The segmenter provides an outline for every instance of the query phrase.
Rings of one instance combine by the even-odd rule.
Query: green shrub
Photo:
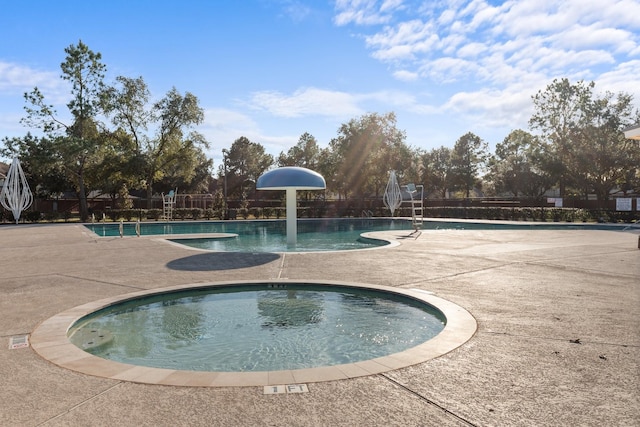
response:
[[[215,209],[209,208],[203,210],[202,214],[205,219],[209,220],[216,216],[214,210]]]
[[[24,216],[25,221],[36,223],[42,218],[42,215],[40,211],[33,210],[35,211],[32,211],[23,212],[21,216]]]
[[[146,217],[147,219],[151,219],[157,221],[162,215],[162,211],[159,209],[150,209],[146,211]]]
[[[114,221],[114,222],[118,220],[120,215],[119,216],[119,211],[115,210],[116,209],[111,209],[106,212],[107,217]]]
[[[262,208],[257,207],[253,207],[248,209],[250,215],[251,215],[256,219],[260,219],[262,212]]]
[[[57,212],[49,212],[44,215],[44,219],[49,222],[53,222],[57,221],[60,217],[60,214]]]
[[[441,218],[466,218],[475,219],[525,221],[583,222],[594,221],[601,217],[601,221],[609,222],[620,221],[631,222],[635,213],[625,212],[613,212],[600,210],[590,211],[585,209],[571,208],[497,207],[426,207],[424,211],[424,217]],[[403,208],[396,211],[395,216],[411,217],[411,208]]]
[[[173,210],[173,217],[181,220],[185,220],[185,219],[190,217],[191,215],[191,209],[185,208],[178,208]]]

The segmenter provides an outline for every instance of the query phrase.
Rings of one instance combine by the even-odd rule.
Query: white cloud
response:
[[[446,104],[442,106],[444,110],[463,117],[468,123],[469,129],[487,129],[491,128],[524,129],[528,128],[528,120],[532,113],[531,93],[519,90],[515,87],[507,90],[494,90],[486,89],[470,92],[459,92],[453,95]]]
[[[292,95],[287,95],[277,91],[263,91],[252,94],[249,104],[252,108],[266,111],[275,116],[290,118],[308,116],[317,116],[338,117],[351,116],[363,113],[358,104],[358,98],[346,92],[325,90],[311,87],[297,90]]]
[[[602,64],[615,64],[615,59],[609,52],[598,50],[563,51],[551,48],[544,47],[539,50],[539,54],[532,67],[534,70],[545,73],[550,77],[556,76],[567,77],[572,77],[576,73],[580,74],[594,66]]]
[[[530,97],[555,78],[563,77],[596,81],[596,88],[633,93],[636,101],[640,100],[640,80],[638,76],[640,49],[640,2],[636,0],[519,0],[505,1],[496,6],[490,0],[448,0],[443,2],[406,2],[383,20],[361,31],[372,57],[389,65],[392,76],[404,82],[433,84],[441,99],[447,99],[442,108],[478,123],[500,126],[525,126],[532,108]],[[346,2],[353,16],[375,10],[375,2]],[[415,101],[407,101],[407,111],[423,111],[430,114],[434,111],[432,107],[418,105]],[[357,21],[345,20],[343,25]]]
[[[420,70],[427,74],[432,79],[441,83],[449,83],[483,74],[482,67],[477,62],[455,57],[442,57],[429,62]]]
[[[398,70],[393,72],[393,76],[397,79],[403,81],[415,81],[419,79],[419,74],[416,72],[409,71],[405,70]]]
[[[256,128],[256,123],[251,118],[244,114],[239,112],[220,108],[209,108],[205,110],[205,118],[203,124],[204,126],[221,131],[228,129],[252,129]]]
[[[525,1],[512,2],[506,10],[496,18],[497,29],[507,36],[516,37],[524,37],[544,33],[557,32],[561,32],[577,21],[567,11],[570,6],[569,1],[562,7],[557,0],[544,2],[532,0],[523,0]]]
[[[399,24],[396,28],[388,27],[382,32],[366,38],[367,46],[374,48],[373,57],[384,61],[398,59],[414,59],[417,54],[425,54],[431,50],[438,40],[438,36],[431,24],[425,23],[419,20],[413,20]]]
[[[69,89],[68,84],[61,79],[57,73],[49,71],[36,70],[26,66],[18,64],[0,61],[0,95],[21,96],[25,92],[30,92],[34,87],[38,87],[45,97],[46,102],[56,104],[66,102],[69,96]]]
[[[637,103],[640,99],[640,75],[638,71],[640,68],[640,60],[634,60],[618,64],[615,68],[600,75],[595,89],[599,91],[609,91],[615,93],[624,92],[633,95]]]
[[[380,91],[356,96],[357,99],[363,102],[374,101],[381,104],[386,105],[390,108],[394,107],[415,105],[417,101],[414,95],[406,92],[387,90],[382,90]]]
[[[456,14],[455,10],[451,9],[445,9],[437,19],[436,22],[441,26],[447,26],[451,24],[454,20],[456,16]]]
[[[382,90],[366,93],[349,93],[325,90],[314,88],[304,88],[296,91],[290,96],[274,91],[262,92],[253,95],[250,104],[254,109],[267,112],[274,116],[292,119],[311,118],[322,118],[336,122],[344,122],[370,111],[388,111],[403,110],[415,112],[435,111],[433,106],[422,104],[414,93],[397,90]],[[402,77],[410,80],[415,75],[401,73]]]
[[[472,14],[472,17],[467,28],[470,30],[476,30],[480,27],[484,25],[492,25],[496,17],[500,16],[501,10],[504,6],[500,7],[495,7],[491,6],[483,1],[477,3],[477,7]]]
[[[341,26],[353,23],[357,25],[374,25],[388,22],[394,10],[402,9],[403,0],[386,0],[381,2],[377,0],[336,0],[335,9],[337,13],[333,20],[336,25]]]
[[[211,146],[208,153],[209,156],[215,159],[218,165],[220,162],[222,148],[229,148],[235,140],[243,136],[254,142],[262,144],[268,150],[266,152],[277,153],[291,146],[295,145],[299,136],[287,135],[271,135],[263,129],[255,119],[243,113],[229,109],[219,108],[205,108],[205,120],[197,129],[209,141]]]
[[[290,94],[273,91],[265,91],[254,93],[248,102],[243,102],[239,108],[251,107],[248,113],[243,113],[226,109],[210,108],[206,109],[204,123],[198,129],[212,144],[214,150],[220,151],[219,147],[227,147],[240,136],[244,136],[263,145],[273,155],[294,146],[302,133],[309,132],[318,138],[321,144],[329,141],[341,124],[370,111],[391,111],[400,110],[423,114],[436,112],[435,107],[420,102],[416,94],[397,90],[382,90],[366,93],[350,93],[313,88],[301,88]],[[280,128],[272,126],[274,122],[282,124],[282,120],[275,122],[273,117],[287,121],[287,129],[299,129],[297,134],[286,133],[282,135]],[[214,152],[213,156],[219,157],[219,153]]]
[[[431,10],[423,11],[423,18],[402,19],[401,15],[395,16],[397,22],[364,37],[373,57],[382,61],[397,64],[402,60],[402,73],[421,71],[419,75],[432,77],[437,81],[455,81],[460,78],[469,79],[471,71],[485,69],[481,64],[488,58],[495,60],[496,49],[503,54],[504,61],[514,67],[521,65],[532,66],[552,76],[565,67],[575,70],[582,68],[586,69],[598,64],[614,64],[614,53],[638,52],[637,21],[625,20],[623,15],[637,9],[629,1],[621,0],[616,2],[613,8],[606,7],[600,2],[585,2],[573,0],[561,0],[541,2],[536,0],[522,0],[515,2],[507,2],[495,8],[485,0],[451,1],[445,6],[433,6]],[[376,2],[355,2],[348,2],[352,13],[368,11]],[[616,27],[618,19],[637,26],[628,29]],[[506,47],[526,49],[528,55],[525,59],[519,50],[513,50],[511,55],[506,51]],[[606,21],[595,13],[599,9],[606,9]],[[478,65],[466,64],[472,57]],[[486,79],[485,73],[480,73],[480,80]],[[428,73],[423,72],[425,68],[431,69]],[[415,68],[408,66],[412,61]]]
[[[627,52],[635,47],[632,36],[629,31],[615,28],[602,28],[600,24],[593,24],[588,26],[578,25],[573,25],[565,31],[551,37],[553,44],[559,48],[565,48],[574,50],[585,49],[592,49],[595,47],[602,47],[617,51]]]
[[[596,18],[605,19],[609,22],[619,25],[627,26],[636,28],[640,26],[640,3],[636,0],[619,0],[609,4],[605,7],[601,7],[601,4],[594,2],[591,4],[587,1],[587,5],[593,8],[593,14]]]
[[[22,115],[12,112],[0,112],[0,128],[3,132],[2,137],[11,137],[24,136],[27,130],[20,122]],[[31,132],[35,134],[37,132]]]
[[[0,61],[0,90],[9,90],[15,88],[23,89],[41,85],[51,86],[53,81],[60,79],[53,73],[34,70],[27,67],[16,64],[4,62]]]
[[[380,11],[383,12],[391,11],[391,12],[397,9],[401,9],[403,4],[404,0],[384,0],[381,5],[380,7]]]
[[[489,49],[484,43],[471,42],[461,47],[458,51],[458,56],[466,58],[473,58],[478,57]]]
[[[233,141],[242,136],[244,136],[250,139],[261,133],[256,122],[251,118],[245,114],[239,112],[221,108],[206,108],[204,122],[198,127],[198,131],[204,135],[213,147],[228,147]]]

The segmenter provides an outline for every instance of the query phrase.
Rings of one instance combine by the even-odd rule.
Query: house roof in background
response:
[[[640,140],[640,123],[629,127],[623,130],[625,137],[629,139]]]

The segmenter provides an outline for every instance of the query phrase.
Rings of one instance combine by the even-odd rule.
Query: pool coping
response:
[[[139,236],[142,237],[153,238],[152,240],[163,242],[183,249],[202,252],[217,253],[265,253],[288,254],[303,254],[326,253],[339,253],[359,251],[367,251],[385,249],[396,247],[400,245],[400,242],[386,238],[376,236],[376,233],[385,232],[380,230],[376,231],[367,231],[360,234],[360,238],[385,242],[384,244],[367,247],[350,249],[328,250],[285,251],[274,251],[270,252],[254,251],[229,251],[205,249],[187,245],[182,243],[176,242],[173,240],[187,240],[192,239],[196,240],[205,238],[210,239],[223,239],[240,237],[240,235],[232,233],[202,233],[167,235],[153,235]],[[135,236],[125,236],[128,237],[137,237]]]
[[[263,386],[320,382],[347,379],[378,374],[425,362],[443,355],[459,347],[472,338],[478,327],[474,317],[464,308],[424,290],[399,288],[378,285],[336,281],[278,279],[274,280],[249,280],[188,284],[135,292],[88,303],[69,309],[42,322],[32,333],[29,340],[34,351],[43,358],[60,367],[92,376],[137,383],[173,386],[212,387],[247,386]],[[247,285],[260,283],[289,283],[348,287],[376,290],[404,295],[435,307],[443,313],[447,320],[445,327],[439,334],[424,343],[404,351],[360,362],[322,367],[274,371],[240,372],[187,371],[147,367],[116,362],[91,355],[71,343],[67,336],[68,330],[76,321],[95,311],[116,303],[173,291],[210,288],[233,285]]]

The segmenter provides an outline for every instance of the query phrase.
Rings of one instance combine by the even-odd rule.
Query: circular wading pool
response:
[[[426,361],[452,350],[467,341],[476,331],[476,322],[466,310],[427,292],[353,283],[277,280],[189,285],[135,293],[79,306],[46,321],[31,335],[31,344],[40,355],[58,365],[88,374],[143,383],[210,386],[247,385],[265,385],[333,380],[375,374]]]

